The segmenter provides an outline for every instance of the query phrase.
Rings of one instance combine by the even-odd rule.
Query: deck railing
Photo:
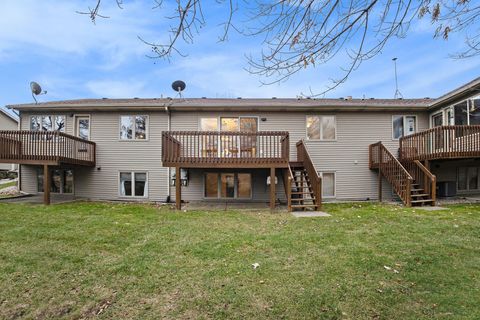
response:
[[[0,162],[6,163],[35,164],[48,164],[55,165],[66,164],[94,166],[96,161],[96,143],[85,140],[57,131],[0,131]]]
[[[372,169],[379,169],[380,174],[386,178],[406,206],[411,206],[411,194],[412,184],[414,179],[406,169],[381,142],[378,142],[369,146],[369,167]]]
[[[319,210],[321,209],[322,201],[322,179],[314,165],[307,148],[303,140],[301,140],[296,144],[297,150],[297,161],[302,162],[305,169],[310,180],[313,192],[315,196],[315,201],[316,209]]]
[[[400,138],[400,158],[402,161],[407,160],[425,160],[446,159],[459,158],[480,157],[480,125],[461,125],[457,126],[441,126],[426,130]]]
[[[165,166],[200,166],[204,165],[215,166],[220,166],[226,164],[233,164],[266,165],[278,163],[286,164],[289,159],[289,136],[288,132],[278,132],[262,131],[253,133],[249,132],[208,132],[186,131],[169,131],[162,134],[162,160]]]

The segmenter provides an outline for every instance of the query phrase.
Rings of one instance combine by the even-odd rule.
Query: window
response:
[[[221,187],[221,197],[224,198],[234,198],[235,196],[235,174],[231,173],[222,173],[221,176],[221,183],[220,181]]]
[[[416,116],[415,116],[396,115],[392,117],[392,131],[393,139],[400,139],[401,137],[410,135],[416,132]]]
[[[57,169],[50,171],[50,191],[53,193],[62,193],[69,194],[73,193],[73,188],[74,184],[73,177],[73,170],[69,169]],[[44,176],[44,172],[42,168],[37,171],[37,186],[38,192],[44,192],[44,180],[43,182]]]
[[[31,116],[30,121],[30,130],[35,131],[54,131],[65,132],[65,116],[61,115],[54,116],[48,115],[42,116]]]
[[[200,130],[203,131],[217,131],[218,129],[218,122],[217,118],[213,117],[215,118],[201,118],[200,121]]]
[[[323,172],[321,173],[322,181],[322,197],[328,198],[332,198],[336,196],[336,191],[335,193],[336,188],[335,183],[336,185],[336,176],[335,172]]]
[[[432,126],[435,127],[442,126],[443,124],[443,113],[441,112],[432,116]]]
[[[459,103],[454,106],[455,120],[455,124],[458,125],[468,125],[468,110],[467,101],[462,101],[464,102]]]
[[[460,191],[475,191],[480,190],[480,183],[479,179],[480,167],[461,167],[458,169],[457,182],[457,189]]]
[[[205,174],[204,185],[204,194],[205,198],[238,199],[250,199],[252,196],[252,177],[250,173],[218,173],[210,172]]]
[[[76,118],[76,136],[81,138],[82,139],[86,140],[90,140],[90,117],[88,116],[79,116],[77,117]]]
[[[480,97],[476,97],[470,101],[470,107],[469,111],[470,121],[469,125],[480,125]]]
[[[127,197],[147,197],[147,172],[120,172],[120,196]]]
[[[120,140],[147,140],[147,122],[148,116],[140,115],[134,115],[130,116],[120,116]]]
[[[336,120],[335,116],[307,116],[306,120],[307,140],[336,140]]]

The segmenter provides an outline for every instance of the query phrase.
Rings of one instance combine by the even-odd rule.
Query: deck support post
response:
[[[51,181],[50,177],[49,166],[48,165],[44,165],[43,185],[44,191],[44,197],[43,201],[44,205],[50,205],[50,191],[51,187],[50,183]]]
[[[176,208],[177,210],[181,210],[181,169],[178,165],[176,168],[175,184],[176,190]]]
[[[275,208],[276,196],[276,192],[275,187],[276,189],[275,180],[275,167],[271,167],[270,172],[270,209],[273,211]]]

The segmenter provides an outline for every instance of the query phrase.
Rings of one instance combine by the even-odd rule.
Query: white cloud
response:
[[[123,10],[117,8],[110,2],[106,2],[102,13],[111,16],[107,19],[98,19],[96,26],[90,20],[88,16],[76,13],[76,11],[85,11],[94,1],[68,1],[45,0],[41,1],[31,0],[3,0],[0,5],[2,16],[0,23],[0,56],[7,54],[11,57],[15,51],[29,50],[33,53],[43,53],[47,56],[54,54],[84,55],[91,52],[99,53],[104,56],[101,62],[114,67],[127,59],[130,55],[138,56],[143,55],[147,52],[148,48],[142,45],[137,38],[138,34],[146,37],[152,35],[152,28],[155,24],[158,12],[152,12],[148,6],[139,2],[128,3]]]
[[[142,81],[137,81],[133,80],[129,81],[111,80],[97,80],[93,81],[89,81],[86,86],[91,93],[98,97],[117,98],[147,97],[151,97],[155,95],[149,93],[146,82]]]

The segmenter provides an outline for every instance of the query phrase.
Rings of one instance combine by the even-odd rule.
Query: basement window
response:
[[[322,177],[322,197],[327,198],[332,198],[336,197],[336,173],[334,172],[320,172],[320,176]]]
[[[121,172],[119,177],[120,181],[120,188],[119,192],[121,197],[147,197],[147,172]]]

